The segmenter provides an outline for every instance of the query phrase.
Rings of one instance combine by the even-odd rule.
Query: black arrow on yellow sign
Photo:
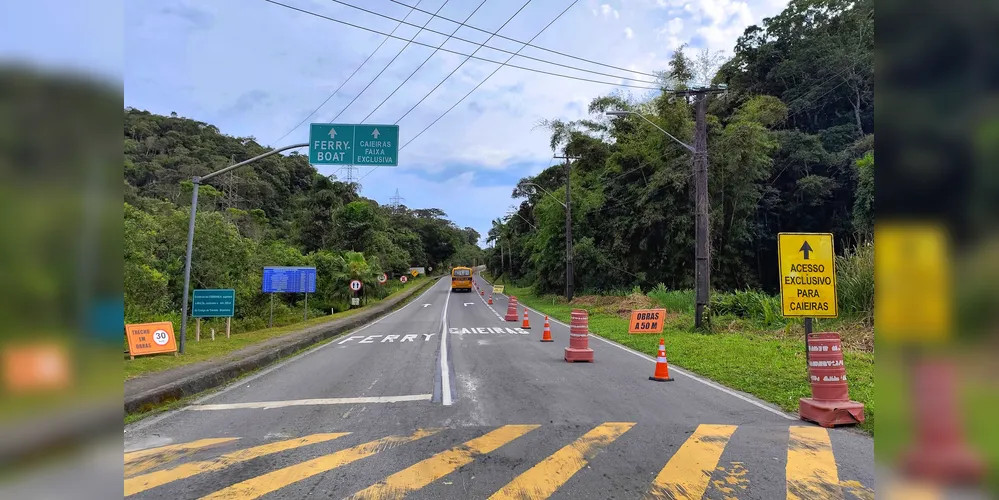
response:
[[[809,253],[813,251],[806,239],[799,250],[799,251],[804,253],[803,254],[804,260],[809,260]]]

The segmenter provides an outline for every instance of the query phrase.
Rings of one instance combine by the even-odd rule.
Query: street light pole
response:
[[[193,188],[185,259],[181,327],[179,346],[180,355],[185,353],[186,334],[188,314],[190,278],[196,215],[197,209],[199,187],[202,182],[216,176],[286,150],[310,146],[307,142],[272,150],[244,161],[229,166],[201,177],[197,176],[192,177]]]

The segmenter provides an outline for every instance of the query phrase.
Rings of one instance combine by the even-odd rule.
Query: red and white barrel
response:
[[[847,379],[842,349],[841,339],[838,333],[828,332],[810,334],[807,341],[808,353],[808,367],[813,399],[819,401],[849,401],[849,395]]]
[[[588,315],[587,311],[579,309],[573,309],[571,314],[569,347],[565,347],[565,360],[568,362],[593,362],[593,350],[588,347]]]

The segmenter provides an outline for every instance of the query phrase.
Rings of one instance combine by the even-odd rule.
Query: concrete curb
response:
[[[349,317],[331,321],[327,324],[313,326],[280,338],[283,342],[278,343],[269,348],[264,349],[259,346],[251,346],[247,349],[257,348],[263,351],[220,364],[212,361],[208,361],[180,367],[189,371],[194,366],[204,363],[203,369],[134,394],[128,394],[128,381],[125,382],[124,411],[125,415],[149,410],[161,404],[173,401],[221,386],[250,372],[262,368],[294,353],[318,343],[355,329],[390,312],[410,299],[434,284],[440,278],[434,278],[419,287],[415,287],[401,295],[374,305],[369,309]],[[149,376],[168,378],[172,369]],[[144,376],[133,380],[144,380]]]

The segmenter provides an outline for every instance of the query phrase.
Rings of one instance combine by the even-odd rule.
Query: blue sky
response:
[[[411,44],[376,80],[376,76],[407,43],[391,39],[308,121],[294,129],[351,74],[385,37],[256,0],[161,0],[124,3],[124,16],[83,1],[77,14],[59,17],[70,31],[97,12],[114,22],[123,17],[124,46],[115,43],[113,30],[93,30],[78,37],[89,41],[79,47],[45,43],[45,37],[34,36],[37,42],[6,50],[15,56],[65,65],[75,64],[124,82],[124,105],[164,114],[174,113],[214,124],[229,135],[255,137],[264,144],[274,146],[307,141],[308,122],[360,122],[434,51],[430,48]],[[403,148],[398,168],[362,169],[362,194],[385,204],[397,188],[410,208],[441,207],[459,226],[472,226],[485,236],[491,221],[516,202],[509,197],[517,179],[548,167],[551,157],[547,132],[534,127],[541,118],[579,119],[592,98],[615,91],[616,87],[566,79],[505,67],[410,145],[406,143],[493,71],[497,65],[472,59],[400,121],[404,114],[463,61],[463,56],[439,52],[364,123],[399,123]],[[540,46],[637,71],[653,72],[664,68],[674,49],[683,43],[729,52],[745,27],[779,12],[787,3],[782,0],[581,0],[532,43]],[[569,4],[572,0],[532,0],[500,33],[526,42]],[[279,0],[289,5],[389,33],[398,23],[326,0]],[[396,18],[445,33],[451,33],[457,25],[385,0],[344,0]],[[493,32],[523,4],[524,0],[487,0],[467,23]],[[482,0],[420,0],[418,7],[463,21]],[[604,72],[636,77],[621,71],[591,65],[528,47],[523,54]],[[402,25],[395,35],[436,46],[446,37]],[[510,63],[614,82],[621,81],[516,58]],[[455,35],[481,43],[488,35],[462,26]],[[477,46],[451,39],[444,48],[470,54]],[[509,55],[483,47],[476,56],[503,61]],[[490,45],[513,51],[521,47],[518,43],[492,38]],[[27,2],[13,9],[46,10],[48,1]],[[336,173],[334,168],[319,167],[322,174]]]

